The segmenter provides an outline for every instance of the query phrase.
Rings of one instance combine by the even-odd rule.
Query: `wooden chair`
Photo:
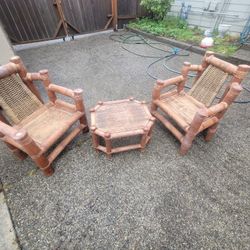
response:
[[[250,68],[248,65],[239,65],[238,67],[215,57],[210,51],[205,54],[201,65],[192,65],[188,62],[185,62],[181,72],[181,75],[164,81],[158,80],[153,90],[151,110],[153,116],[154,116],[165,125],[181,143],[180,153],[183,155],[187,153],[192,144],[192,142],[197,134],[207,129],[207,133],[204,140],[208,141],[211,140],[217,129],[218,124],[224,115],[228,108],[240,93],[242,89],[240,83],[246,76]],[[189,70],[197,72],[193,85],[189,92],[184,92],[184,87],[187,80]],[[216,96],[222,87],[228,76],[231,76],[231,80],[218,104],[212,105],[213,102]],[[171,85],[176,85],[176,89],[161,93],[162,90]],[[163,114],[156,111],[159,107]],[[171,119],[166,119],[165,115],[166,115]]]
[[[20,159],[24,159],[29,155],[43,172],[45,175],[49,176],[53,174],[53,168],[50,166],[53,161],[62,151],[81,131],[86,132],[88,131],[87,119],[86,118],[81,89],[72,90],[53,84],[50,82],[47,70],[43,70],[38,73],[28,73],[20,58],[16,56],[11,59],[9,63],[0,67],[0,105],[1,109],[0,116],[0,137],[7,145]],[[42,99],[36,87],[33,83],[34,79],[42,81],[49,98],[49,103],[44,104]],[[79,126],[75,127],[55,148],[51,153],[46,156],[48,149],[64,135],[72,125],[78,121],[80,122]],[[74,105],[57,99],[56,93],[72,98],[74,101]]]

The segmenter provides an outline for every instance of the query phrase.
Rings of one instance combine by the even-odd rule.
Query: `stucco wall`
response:
[[[0,65],[4,64],[8,62],[9,62],[10,56],[11,58],[14,54],[14,53],[11,46],[7,36],[2,26],[0,24]]]

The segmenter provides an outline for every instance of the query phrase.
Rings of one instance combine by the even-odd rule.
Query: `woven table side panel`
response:
[[[201,76],[194,84],[194,85],[188,93],[194,98],[207,106],[211,105],[214,99],[222,87],[228,75],[228,74],[217,68],[211,65],[208,66],[208,67]]]
[[[1,79],[0,80],[0,105],[8,119],[12,124],[16,124],[18,123],[38,109],[44,105],[38,100],[38,99],[22,81],[18,75],[14,75]]]

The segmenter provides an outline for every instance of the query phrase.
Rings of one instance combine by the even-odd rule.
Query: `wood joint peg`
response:
[[[97,128],[95,126],[91,126],[90,128],[91,132],[95,132]]]
[[[191,63],[189,62],[184,62],[183,65],[187,67],[190,67],[191,65]]]
[[[111,133],[109,132],[105,132],[104,136],[106,140],[107,139],[110,139],[111,137]]]
[[[24,141],[27,137],[28,135],[26,131],[25,130],[21,130],[16,133],[15,134],[13,138],[14,140],[19,141]]]
[[[41,77],[43,80],[47,80],[48,78],[48,70],[46,69],[42,69],[44,70],[40,70],[39,73]]]
[[[77,99],[82,99],[83,90],[79,88],[77,89],[76,89],[72,92],[74,92],[74,97]]]
[[[148,120],[154,123],[156,119],[155,117],[152,117]]]

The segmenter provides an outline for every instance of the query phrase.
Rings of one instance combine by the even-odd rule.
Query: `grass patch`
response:
[[[199,46],[200,42],[204,38],[203,31],[197,27],[193,28],[188,27],[188,23],[176,17],[167,17],[163,20],[155,20],[147,18],[139,19],[133,22],[129,23],[129,27],[141,30],[145,32],[153,34],[158,36],[162,36],[175,39],[181,41],[191,43]],[[237,51],[238,47],[235,43],[237,42],[237,38],[230,36],[225,36],[224,38],[220,38],[215,36],[214,39],[214,46],[208,49],[228,56],[233,54]]]

